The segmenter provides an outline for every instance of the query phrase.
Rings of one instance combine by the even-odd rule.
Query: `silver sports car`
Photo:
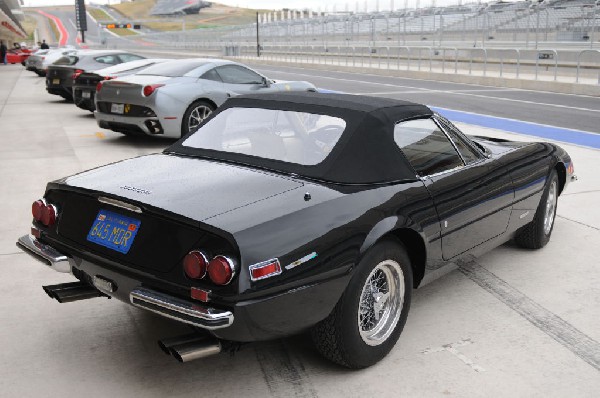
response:
[[[245,94],[284,91],[316,91],[316,87],[311,83],[300,81],[273,81],[244,65],[230,61],[215,59],[180,59],[166,62],[149,67],[138,74],[99,83],[97,87],[95,117],[100,127],[131,135],[156,135],[164,137],[178,138],[196,129],[205,118],[229,97]]]

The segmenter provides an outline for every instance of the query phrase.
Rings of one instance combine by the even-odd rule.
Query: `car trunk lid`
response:
[[[156,154],[128,160],[91,170],[50,184],[45,198],[59,209],[59,219],[56,232],[60,238],[83,251],[106,258],[120,264],[154,273],[173,273],[175,280],[178,276],[175,268],[190,250],[200,247],[206,247],[219,252],[231,252],[235,245],[229,233],[211,225],[211,218],[301,187],[302,183],[282,176],[240,166],[195,158],[188,158],[171,155]],[[90,240],[90,233],[103,213],[108,212],[122,216],[129,223],[140,222],[137,234],[132,239],[128,252],[120,252]]]
[[[127,160],[92,170],[68,178],[64,181],[69,185],[105,193],[160,208],[196,221],[206,221],[215,216],[300,187],[302,183],[283,176],[237,165],[203,159],[161,154],[155,154]]]

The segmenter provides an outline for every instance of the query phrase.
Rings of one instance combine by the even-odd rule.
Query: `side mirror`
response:
[[[262,82],[263,86],[267,88],[271,86],[271,81],[265,77],[263,75],[262,80]]]

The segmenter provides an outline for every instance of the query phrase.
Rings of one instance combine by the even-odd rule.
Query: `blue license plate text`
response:
[[[141,224],[141,221],[139,220],[101,209],[97,215],[93,223],[87,236],[87,240],[116,251],[127,254],[130,249]]]

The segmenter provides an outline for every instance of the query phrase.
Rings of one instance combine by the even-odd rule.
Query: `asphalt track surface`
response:
[[[379,96],[412,101],[436,107],[535,123],[600,134],[600,98],[596,97],[493,87],[469,84],[421,80],[405,78],[353,73],[325,71],[299,67],[251,65],[261,72],[272,78],[286,80],[307,80],[321,88],[355,94]]]

